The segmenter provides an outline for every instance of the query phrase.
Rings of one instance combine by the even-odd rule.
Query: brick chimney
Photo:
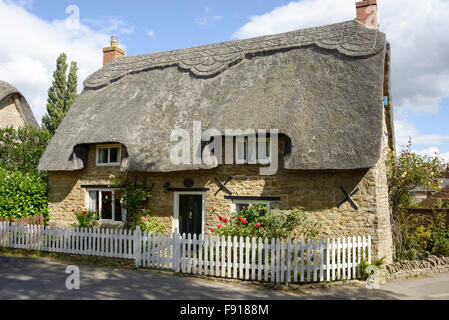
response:
[[[125,51],[119,48],[117,38],[113,36],[112,38],[111,36],[111,45],[112,46],[103,48],[103,66],[104,66],[109,63],[114,59],[118,57],[123,56],[125,55]]]
[[[378,10],[377,1],[375,0],[363,0],[365,1],[356,2],[356,9],[357,15],[356,20],[362,23],[369,28],[373,29],[377,29],[379,28],[378,19]]]

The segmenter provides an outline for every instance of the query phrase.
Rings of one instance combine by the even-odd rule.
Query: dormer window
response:
[[[121,147],[118,145],[109,145],[107,146],[97,146],[97,150],[96,165],[99,166],[119,166],[121,161]]]
[[[236,158],[236,164],[268,164],[271,162],[271,158],[270,154],[271,148],[270,139],[266,138],[248,139],[249,138],[236,137],[236,146],[235,150]]]

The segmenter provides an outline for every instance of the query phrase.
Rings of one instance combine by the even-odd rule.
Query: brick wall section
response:
[[[356,3],[356,20],[370,27],[378,29],[377,12],[377,1],[375,0],[365,0]]]
[[[20,127],[24,127],[25,123],[14,101],[13,97],[10,97],[0,105],[0,128],[6,128],[11,126],[16,129]]]

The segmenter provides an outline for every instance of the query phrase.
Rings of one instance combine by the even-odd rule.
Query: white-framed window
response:
[[[267,137],[263,138],[254,138],[240,137],[236,137],[235,149],[236,159],[236,164],[263,164],[263,165],[271,163],[271,147],[270,138]]]
[[[106,145],[102,146],[97,146],[96,153],[96,165],[99,166],[116,166],[120,165],[121,161],[121,149],[120,145]]]
[[[119,192],[113,189],[87,189],[88,197],[88,206],[89,210],[97,212],[99,217],[100,221],[109,222],[116,222],[120,223],[126,221],[126,210],[123,205],[122,199]]]
[[[237,213],[243,210],[245,210],[249,208],[252,204],[261,204],[266,206],[268,212],[270,209],[270,203],[269,201],[245,200],[234,200],[233,202],[232,209],[232,213]]]

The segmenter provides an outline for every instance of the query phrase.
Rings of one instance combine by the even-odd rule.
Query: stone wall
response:
[[[148,184],[153,184],[152,197],[147,205],[153,215],[160,217],[172,229],[174,218],[174,192],[163,192],[164,183],[169,182],[171,188],[184,188],[183,181],[190,177],[194,182],[193,188],[210,188],[207,192],[206,209],[207,213],[206,226],[208,232],[219,224],[219,216],[230,217],[232,212],[232,201],[223,198],[228,194],[221,192],[214,196],[219,187],[215,180],[226,181],[231,175],[233,179],[226,185],[235,196],[271,196],[280,197],[280,201],[275,201],[270,204],[273,209],[289,210],[299,206],[304,207],[307,213],[322,222],[322,231],[320,236],[327,237],[371,235],[374,244],[373,256],[387,256],[387,262],[391,262],[391,231],[389,227],[389,209],[387,199],[385,165],[382,157],[374,168],[368,169],[337,171],[308,171],[279,169],[275,176],[260,176],[258,165],[223,165],[211,170],[165,173],[141,173],[136,176],[147,179]],[[91,146],[85,169],[74,172],[50,172],[49,206],[52,224],[67,225],[75,222],[71,209],[87,207],[87,191],[80,186],[87,185],[108,185],[111,181],[111,175],[119,174],[119,167],[95,167],[95,146]],[[348,193],[359,187],[360,191],[352,197],[359,207],[357,211],[347,202],[339,208],[336,207],[345,197],[340,188],[341,185]],[[282,151],[283,140],[280,143]]]
[[[397,262],[387,265],[382,271],[382,279],[385,280],[395,279],[406,278],[437,273],[449,272],[449,257],[444,257],[430,256],[424,260],[416,261],[401,261]]]
[[[25,123],[14,101],[13,97],[10,97],[0,105],[0,128],[5,128],[10,127],[17,128],[25,126]]]

